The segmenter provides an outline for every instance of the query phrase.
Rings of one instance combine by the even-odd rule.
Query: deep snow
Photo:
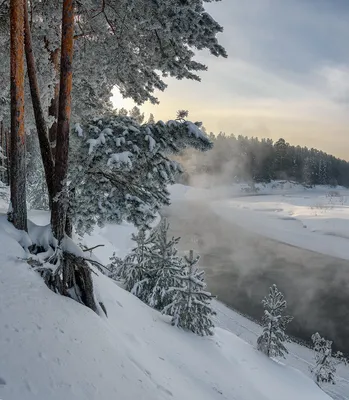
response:
[[[310,350],[295,344],[289,344],[290,354],[282,363],[270,360],[253,348],[260,329],[258,325],[216,302],[215,307],[218,311],[216,331],[214,337],[202,338],[170,326],[168,318],[151,309],[122,289],[113,281],[99,273],[94,278],[97,293],[107,308],[108,318],[99,316],[72,300],[55,294],[47,288],[40,277],[22,260],[26,253],[17,242],[20,235],[0,216],[0,318],[0,400],[60,399],[136,400],[175,399],[206,400],[210,399],[249,400],[324,400],[329,398],[310,378],[308,368],[313,356]],[[106,264],[114,251],[122,257],[130,246],[130,234],[135,230],[132,226],[125,224],[97,229],[92,236],[83,238],[83,242],[89,247],[99,244],[106,245],[93,251],[94,256]],[[325,388],[337,400],[345,400],[349,398],[348,368],[340,368],[338,385]],[[48,221],[47,213],[31,212],[31,221],[44,226]],[[177,193],[188,189],[176,187]]]
[[[55,294],[46,287],[42,280],[22,259],[25,253],[14,237],[10,227],[2,216],[0,223],[0,238],[2,245],[0,251],[1,270],[0,281],[0,398],[5,400],[56,399],[133,399],[178,399],[281,400],[324,400],[329,398],[315,383],[296,369],[270,360],[236,335],[218,327],[213,337],[202,338],[170,326],[168,318],[149,308],[133,296],[117,286],[115,282],[100,274],[94,278],[96,290],[107,308],[108,318],[103,318],[70,299]],[[34,219],[42,218],[38,212]],[[112,235],[111,242],[117,239]],[[103,238],[104,232],[97,239]]]

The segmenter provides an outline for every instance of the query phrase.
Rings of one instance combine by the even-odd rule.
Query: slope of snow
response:
[[[258,337],[262,332],[262,327],[258,324],[245,317],[217,301],[214,305],[217,313],[216,324],[224,329],[232,332],[251,345],[255,345]],[[289,352],[282,362],[302,372],[307,376],[311,377],[310,367],[314,364],[314,352],[308,348],[293,342],[285,344]],[[334,400],[349,400],[349,367],[342,364],[337,366],[336,381],[336,385],[327,384],[323,384],[323,388]]]
[[[46,287],[42,280],[22,259],[26,255],[9,229],[2,216],[0,227],[0,268],[0,398],[8,400],[29,400],[33,399],[68,400],[91,399],[108,400],[112,399],[133,400],[179,399],[206,400],[224,399],[235,400],[325,400],[330,398],[302,373],[288,366],[270,360],[255,350],[252,346],[226,330],[217,327],[214,337],[202,338],[170,326],[168,317],[162,316],[119,287],[108,278],[100,274],[94,278],[97,292],[107,308],[108,318],[98,316],[90,310],[69,299],[55,294]],[[38,213],[34,219],[44,217]]]

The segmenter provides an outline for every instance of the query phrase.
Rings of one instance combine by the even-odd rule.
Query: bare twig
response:
[[[93,247],[89,248],[85,248],[87,247],[85,246],[84,245],[85,249],[83,249],[83,252],[86,252],[91,251],[99,247],[103,247],[105,246],[104,244],[100,244]]]
[[[112,271],[107,267],[97,261],[87,258],[84,258],[84,260],[92,264],[93,265],[95,265],[99,270],[99,271],[103,273],[102,269],[100,268],[103,268],[112,273]]]

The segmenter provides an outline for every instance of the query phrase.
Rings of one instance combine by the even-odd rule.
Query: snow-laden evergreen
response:
[[[204,0],[196,0],[184,3],[180,0],[151,1],[147,0],[84,0],[75,3],[76,16],[74,50],[74,70],[72,108],[72,117],[75,122],[98,115],[112,108],[110,100],[112,88],[118,87],[124,97],[130,97],[139,104],[145,101],[158,102],[153,91],[164,90],[167,86],[163,80],[164,76],[200,80],[197,73],[207,69],[205,65],[195,60],[196,50],[207,49],[214,56],[227,56],[224,48],[219,45],[216,36],[224,29],[206,12]],[[43,109],[48,111],[57,79],[57,67],[53,61],[54,55],[60,47],[60,36],[61,8],[57,6],[57,0],[29,1],[30,22],[33,39],[33,51],[36,58],[39,84]],[[0,80],[0,118],[8,122],[9,111],[9,74],[10,65],[5,56],[0,61],[0,76],[8,78]],[[5,55],[9,53],[9,0],[0,1],[0,47]],[[34,121],[31,107],[26,107],[26,119],[28,126],[33,127]],[[52,115],[46,115],[48,127],[54,120]],[[30,104],[29,91],[26,87],[26,104]]]
[[[342,352],[338,352],[334,354],[332,352],[332,341],[324,339],[318,332],[313,334],[311,338],[313,342],[313,348],[315,352],[315,365],[312,367],[310,369],[317,383],[328,383],[335,384],[336,367],[340,362],[347,363],[347,360],[343,356]]]
[[[205,290],[206,286],[204,279],[204,271],[197,268],[196,265],[200,259],[198,255],[195,259],[192,251],[190,251],[189,256],[185,256],[184,260],[186,264],[185,268],[182,274],[176,277],[180,285],[171,288],[170,291],[173,292],[173,301],[163,309],[163,313],[172,316],[172,325],[191,331],[201,336],[213,334],[214,323],[212,317],[216,314],[210,303],[213,297],[209,292]]]
[[[159,310],[163,310],[166,306],[172,302],[173,298],[173,293],[170,288],[178,286],[179,282],[178,280],[183,271],[183,264],[181,259],[177,254],[177,250],[176,246],[181,238],[168,237],[169,224],[165,218],[164,218],[157,229],[151,234],[151,247],[152,267],[148,284],[146,286],[148,292],[147,295],[147,303],[152,307]]]
[[[108,266],[111,271],[109,275],[112,279],[118,280],[122,282],[125,289],[138,297],[145,302],[146,298],[144,291],[144,287],[148,282],[149,271],[152,265],[151,253],[149,247],[150,240],[146,233],[146,229],[142,228],[138,232],[138,234],[132,234],[131,240],[136,243],[135,244],[131,251],[124,259],[117,257],[115,252],[111,258],[111,264]]]
[[[282,293],[277,288],[275,284],[269,289],[269,295],[262,300],[262,302],[264,309],[264,315],[262,319],[263,329],[263,333],[257,340],[257,348],[269,357],[281,357],[285,358],[285,353],[288,354],[288,351],[284,344],[288,339],[285,330],[287,325],[293,318],[289,316],[282,315],[286,309],[287,304]]]
[[[91,232],[95,224],[102,226],[106,223],[119,223],[125,219],[139,227],[144,226],[149,228],[162,206],[169,204],[169,194],[167,186],[175,182],[175,176],[183,170],[178,163],[170,159],[170,154],[177,154],[186,147],[191,147],[204,151],[212,148],[212,143],[200,129],[198,124],[182,120],[175,120],[165,123],[161,121],[154,124],[139,125],[132,117],[114,115],[100,119],[97,119],[88,124],[84,125],[74,137],[71,154],[70,183],[70,190],[74,188],[74,197],[70,196],[73,218],[79,232]]]

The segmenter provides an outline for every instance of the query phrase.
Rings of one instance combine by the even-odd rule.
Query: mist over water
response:
[[[269,288],[274,282],[284,294],[288,304],[288,313],[295,318],[289,326],[288,333],[301,339],[309,341],[311,335],[316,331],[334,341],[335,347],[349,354],[349,261],[343,260],[284,244],[248,231],[216,215],[212,210],[205,198],[198,200],[173,201],[172,205],[162,212],[168,217],[171,225],[172,234],[182,238],[179,246],[181,251],[195,250],[201,255],[200,266],[205,269],[209,288],[213,294],[217,295],[219,300],[239,311],[259,320],[262,315],[261,299],[268,293]]]

